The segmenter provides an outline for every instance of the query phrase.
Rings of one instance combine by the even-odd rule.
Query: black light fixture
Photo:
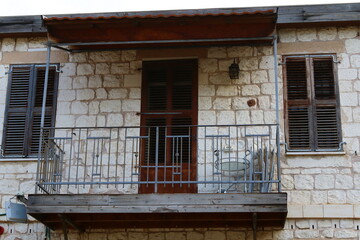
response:
[[[234,59],[233,63],[229,66],[229,75],[230,79],[239,79],[239,74],[240,70],[239,66],[238,61],[237,62],[235,58]]]

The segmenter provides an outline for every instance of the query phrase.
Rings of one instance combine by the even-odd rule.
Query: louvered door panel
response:
[[[34,113],[32,124],[31,128],[32,130],[29,135],[30,140],[29,144],[30,154],[35,154],[38,152],[40,136],[41,115],[41,114],[42,113]],[[44,123],[44,127],[47,128],[51,127],[52,125],[52,113],[50,112],[49,114],[49,112],[45,114]]]
[[[167,106],[167,73],[165,70],[159,69],[161,70],[150,70],[147,76],[148,78],[148,87],[147,100],[148,98],[147,107],[147,111],[162,110],[166,110]]]
[[[191,110],[192,108],[192,104],[193,100],[192,95],[192,85],[194,73],[193,75],[193,69],[186,66],[182,67],[184,68],[176,69],[174,72],[174,78],[172,86],[173,86],[172,93],[173,93],[172,106],[174,110]]]
[[[24,148],[24,144],[26,137],[25,133],[26,125],[26,118],[27,116],[25,112],[8,112],[6,123],[5,135],[4,146],[4,154],[7,155],[25,155]]]
[[[335,106],[322,106],[316,108],[316,113],[317,145],[318,149],[339,149],[339,138],[338,125],[337,110]]]
[[[193,125],[192,124],[192,119],[190,118],[173,118],[172,121],[171,135],[174,136],[172,143],[171,142],[172,157],[175,156],[174,152],[176,152],[180,154],[179,158],[181,159],[181,162],[190,162],[191,158],[191,139],[193,128],[189,126]],[[183,137],[176,138],[176,136],[181,136]]]
[[[44,84],[45,76],[45,68],[36,68],[36,87],[35,102],[34,106],[37,107],[42,107],[43,95]],[[55,85],[56,81],[56,71],[54,67],[53,67],[49,69],[48,82],[47,90],[46,107],[52,107],[53,105],[54,99],[54,95],[56,91]]]
[[[158,163],[164,163],[165,161],[165,152],[166,146],[165,142],[166,124],[166,119],[164,118],[150,118],[146,119],[146,136],[149,136],[148,140],[145,141],[145,153],[146,165],[150,164],[154,164],[156,161],[156,151],[158,151]],[[156,150],[156,145],[157,133],[158,135],[158,147]],[[157,131],[158,128],[158,133]]]
[[[288,110],[288,127],[289,141],[289,145],[291,149],[310,149],[311,144],[310,135],[309,109],[306,107],[290,107]]]
[[[292,61],[288,61],[286,66],[287,82],[287,96],[288,100],[306,100],[308,97],[307,80],[307,76],[306,63],[305,59],[301,59],[301,60]]]

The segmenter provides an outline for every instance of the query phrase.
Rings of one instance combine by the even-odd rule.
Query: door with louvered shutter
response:
[[[302,58],[291,58],[287,59],[285,71],[286,104],[287,126],[286,136],[290,150],[312,151],[331,150],[335,150],[339,148],[339,143],[341,138],[340,131],[340,119],[338,97],[335,78],[334,66],[332,58],[322,58],[304,57]]]
[[[147,127],[142,130],[142,135],[148,136],[148,140],[143,140],[142,149],[142,159],[140,168],[140,177],[141,181],[156,181],[163,182],[186,181],[192,181],[196,180],[196,128],[191,126],[197,124],[197,60],[174,60],[172,61],[151,61],[143,63],[142,104],[141,121],[142,125]],[[197,191],[195,184],[176,184],[168,183],[166,184],[158,184],[156,188],[154,184],[142,184],[138,190],[142,193],[170,193],[193,192]]]

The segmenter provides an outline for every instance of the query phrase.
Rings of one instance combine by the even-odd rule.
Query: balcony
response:
[[[38,162],[37,193],[29,196],[28,213],[52,229],[61,228],[63,222],[76,229],[115,227],[119,228],[138,227],[209,227],[232,226],[283,226],[287,214],[286,193],[281,192],[280,184],[277,136],[277,125],[206,125],[199,126],[175,125],[171,126],[81,128],[53,128],[44,130],[43,156]]]

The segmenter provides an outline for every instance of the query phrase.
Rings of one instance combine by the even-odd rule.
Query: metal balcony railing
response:
[[[37,191],[49,194],[75,194],[80,193],[99,194],[170,193],[178,193],[193,192],[199,193],[254,192],[267,192],[280,191],[279,166],[278,156],[277,125],[265,124],[261,125],[208,125],[188,126],[182,125],[168,126],[81,128],[54,128],[44,129],[42,156],[39,160],[37,179]]]

